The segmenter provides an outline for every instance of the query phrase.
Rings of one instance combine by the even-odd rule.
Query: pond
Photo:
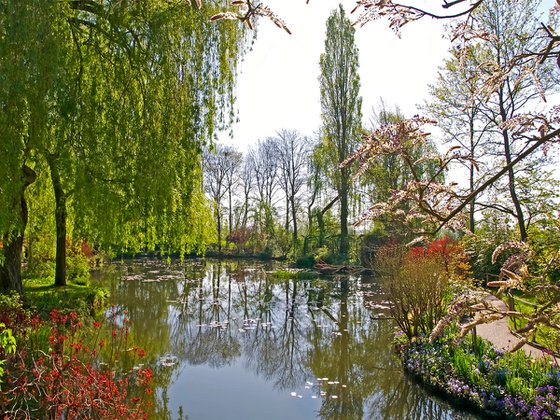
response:
[[[250,261],[187,260],[183,263],[144,259],[110,265],[95,277],[94,282],[110,289],[112,303],[120,310],[128,310],[134,342],[148,352],[146,363],[153,368],[156,403],[154,417],[158,419],[284,419],[473,419],[473,415],[456,410],[406,377],[390,346],[395,325],[388,317],[388,307],[378,283],[371,277],[340,276],[308,280],[278,279],[271,275],[272,271],[283,268],[278,264]]]

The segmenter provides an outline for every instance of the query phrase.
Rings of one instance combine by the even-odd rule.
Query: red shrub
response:
[[[147,414],[144,409],[151,405],[152,391],[149,386],[153,375],[149,368],[135,368],[125,372],[116,371],[109,365],[99,363],[98,353],[101,349],[103,342],[100,338],[101,323],[94,322],[93,329],[87,329],[74,311],[66,314],[54,309],[48,321],[40,322],[35,318],[29,319],[26,336],[16,329],[17,353],[6,360],[4,382],[0,389],[0,410],[9,418],[128,418],[132,419],[147,418]],[[109,327],[118,334],[110,351],[111,357],[118,358],[123,356],[116,343],[126,343],[128,328],[125,321],[122,327],[117,327],[115,317],[111,317]],[[134,354],[126,357],[144,357],[144,350],[134,347]],[[49,332],[47,349],[41,339],[45,331]]]
[[[419,258],[433,258],[443,265],[448,275],[453,276],[465,277],[469,271],[468,256],[462,246],[455,240],[447,236],[433,241],[426,247],[415,247],[410,249],[404,256],[404,263],[408,263],[415,264]]]

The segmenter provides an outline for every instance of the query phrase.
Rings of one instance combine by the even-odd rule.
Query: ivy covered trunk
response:
[[[22,290],[21,267],[23,244],[23,233],[18,232],[11,235],[5,235],[3,242],[4,243],[3,254],[3,263],[0,267],[0,291],[4,292],[14,290],[21,294]],[[25,199],[22,202],[22,210],[24,207]]]
[[[3,245],[2,254],[2,258],[0,262],[0,291],[5,291],[14,290],[20,293],[22,292],[22,284],[21,267],[23,250],[24,234],[28,219],[28,210],[25,198],[25,189],[35,181],[36,175],[32,169],[25,165],[22,168],[22,179],[21,190],[17,201],[14,205],[14,212],[19,213],[19,226],[4,234],[1,239]]]

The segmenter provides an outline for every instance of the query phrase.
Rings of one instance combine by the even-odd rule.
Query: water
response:
[[[476,417],[458,411],[412,382],[404,375],[398,360],[392,352],[391,343],[394,326],[388,315],[387,303],[375,279],[343,276],[310,280],[275,280],[270,273],[281,266],[263,262],[192,260],[168,265],[161,261],[145,259],[121,264],[104,270],[95,281],[110,289],[112,302],[121,310],[128,309],[134,342],[149,354],[145,363],[153,367],[156,399],[154,418],[187,418],[191,420],[279,419],[468,419]]]

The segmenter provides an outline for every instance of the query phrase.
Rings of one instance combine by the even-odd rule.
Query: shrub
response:
[[[312,268],[315,262],[313,255],[303,255],[298,257],[295,263],[296,267],[301,268]]]
[[[363,266],[367,267],[371,267],[374,265],[375,251],[378,248],[383,245],[388,241],[388,237],[386,233],[381,229],[376,229],[369,233],[365,234],[361,237],[360,246],[360,261]]]
[[[547,280],[554,284],[560,284],[560,219],[548,218],[550,219],[541,220],[530,226],[529,231],[530,244],[533,257],[531,263],[531,271],[537,276]]]
[[[99,262],[96,258],[97,254],[87,242],[83,241],[79,241],[75,242],[67,242],[67,274],[68,280],[76,284],[83,285],[89,285],[90,270]]]
[[[438,321],[443,317],[450,292],[450,283],[444,264],[436,254],[428,255],[423,248],[414,248],[407,252],[403,247],[389,247],[378,249],[376,270],[382,281],[391,303],[391,313],[400,328],[409,339],[422,334],[429,334]]]
[[[341,257],[336,254],[332,251],[326,246],[324,246],[317,249],[314,254],[314,259],[315,263],[322,264],[336,264],[342,261]]]
[[[152,404],[150,383],[153,372],[147,368],[137,368],[126,371],[117,368],[116,360],[123,357],[140,359],[144,354],[143,350],[131,346],[128,342],[128,321],[126,317],[119,328],[115,315],[110,320],[111,340],[100,340],[101,323],[93,322],[93,328],[87,328],[76,312],[64,313],[53,309],[47,321],[41,321],[37,316],[29,317],[15,327],[14,331],[18,344],[16,352],[5,363],[5,383],[0,392],[0,409],[7,417],[30,418],[147,418],[145,408]],[[109,348],[111,357],[108,364],[100,363],[99,353]],[[132,347],[134,355],[124,351]]]
[[[461,244],[448,236],[445,236],[430,243],[425,251],[427,256],[433,256],[443,263],[446,272],[449,278],[456,281],[465,281],[469,277],[471,273],[468,255]]]

